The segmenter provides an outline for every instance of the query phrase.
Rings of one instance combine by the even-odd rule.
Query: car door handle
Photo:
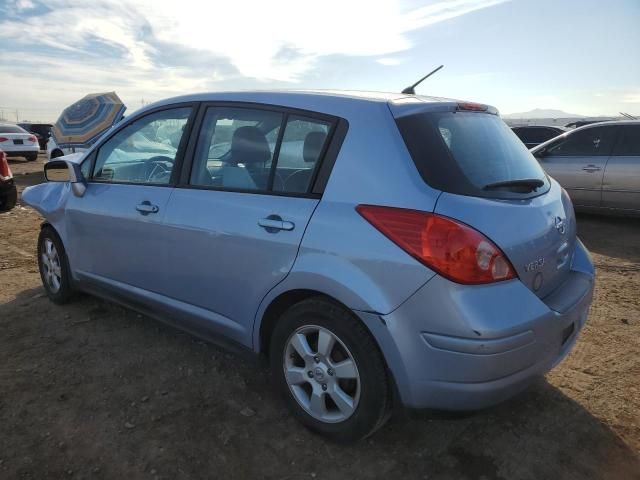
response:
[[[159,207],[156,205],[151,204],[149,201],[144,201],[136,206],[136,210],[140,212],[141,214],[146,215],[147,215],[151,213],[156,213],[159,211]]]
[[[582,168],[582,170],[589,172],[594,172],[602,170],[600,169],[602,168],[595,165],[588,165]]]
[[[293,222],[283,221],[281,217],[277,215],[270,215],[269,217],[258,220],[258,225],[264,228],[271,233],[275,233],[275,231],[284,230],[289,231],[293,230],[295,226]]]

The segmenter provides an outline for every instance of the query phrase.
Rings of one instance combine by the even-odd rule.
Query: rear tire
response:
[[[38,263],[41,279],[47,295],[52,302],[59,304],[63,304],[69,302],[73,297],[75,292],[72,287],[70,271],[66,254],[63,244],[55,231],[52,227],[46,226],[41,229],[38,241]]]
[[[314,297],[296,304],[284,313],[275,326],[270,345],[270,361],[273,378],[293,415],[306,427],[334,441],[351,442],[370,436],[387,421],[391,398],[390,382],[383,357],[371,335],[361,322],[349,311],[335,303],[321,297]]]
[[[30,155],[25,157],[27,161],[36,161],[38,157],[38,155],[36,154],[34,155]]]
[[[17,202],[17,193],[16,189],[11,189],[4,197],[0,196],[0,212],[6,212],[12,210],[15,206]]]

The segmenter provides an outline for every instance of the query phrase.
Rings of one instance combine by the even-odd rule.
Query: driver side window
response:
[[[184,131],[192,110],[191,106],[165,110],[150,114],[139,119],[122,129],[101,146],[98,152],[92,177],[92,181],[105,182],[165,185],[169,183],[178,150],[184,135]]]
[[[590,127],[585,129],[573,132],[546,147],[546,154],[549,156],[606,156],[610,155],[614,131],[612,127]]]

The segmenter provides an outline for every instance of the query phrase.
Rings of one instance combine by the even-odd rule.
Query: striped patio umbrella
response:
[[[64,110],[52,128],[52,135],[59,147],[66,148],[80,147],[88,148],[108,129],[122,118],[126,108],[121,100],[115,92],[97,93],[87,95]]]

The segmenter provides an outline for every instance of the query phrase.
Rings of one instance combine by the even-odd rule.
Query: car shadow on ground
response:
[[[25,173],[14,173],[14,181],[19,190],[21,191],[26,187],[42,183],[46,181],[42,170],[37,172]]]
[[[542,379],[522,395],[492,409],[462,416],[427,413],[398,416],[369,439],[350,446],[331,444],[304,429],[289,415],[272,387],[268,370],[124,308],[85,295],[65,307],[50,303],[41,287],[20,292],[15,299],[0,306],[0,382],[3,391],[0,397],[1,453],[0,478],[44,478],[66,476],[109,478],[202,478],[345,479],[361,478],[448,479],[527,479],[640,478],[640,461],[634,451],[603,423],[562,392]]]
[[[589,214],[580,213],[577,218],[579,236],[591,252],[621,259],[633,263],[640,263],[640,218]],[[610,235],[613,231],[617,232],[615,236]]]
[[[10,165],[17,164],[24,164],[33,163],[29,161],[28,161],[23,157],[18,157],[8,156],[7,159]]]

